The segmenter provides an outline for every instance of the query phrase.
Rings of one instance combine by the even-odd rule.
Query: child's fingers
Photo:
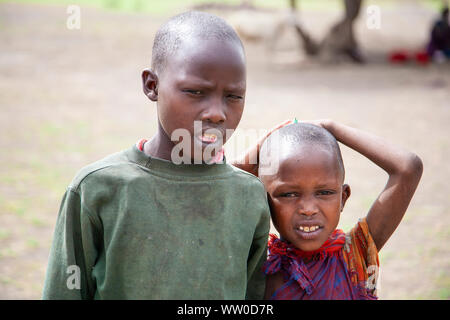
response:
[[[267,134],[266,134],[258,141],[257,146],[258,152],[259,150],[259,149],[267,138],[269,136],[275,131],[289,124],[293,123],[293,121],[291,120],[285,120],[285,121],[281,123],[269,130]]]
[[[300,122],[305,123],[311,124],[327,129],[327,126],[330,121],[329,119],[319,119],[315,120],[303,120]]]

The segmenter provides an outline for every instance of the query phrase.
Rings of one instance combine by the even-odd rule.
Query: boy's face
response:
[[[269,196],[269,200],[271,207],[272,220],[281,237],[290,242],[296,247],[304,251],[318,250],[338,225],[341,210],[350,194],[350,189],[348,185],[343,185],[343,173],[339,166],[335,153],[323,147],[301,146],[280,161],[279,171],[274,175],[261,177]]]
[[[185,129],[190,132],[191,146],[191,159],[194,159],[194,149],[203,151],[208,145],[210,149],[220,150],[221,145],[226,141],[226,129],[235,129],[239,123],[243,112],[246,87],[246,73],[244,52],[241,47],[230,41],[206,40],[194,39],[190,41],[186,40],[176,52],[167,57],[165,68],[161,75],[155,75],[157,79],[153,83],[156,96],[153,100],[157,101],[158,117],[161,134],[169,140],[176,129]],[[194,121],[200,121],[202,126],[201,132],[194,132]],[[208,129],[215,129],[219,134],[205,134]],[[167,142],[168,148],[173,148],[174,142]],[[144,89],[146,85],[144,76]]]

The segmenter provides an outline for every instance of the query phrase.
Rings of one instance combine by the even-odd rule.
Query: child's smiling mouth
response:
[[[311,223],[307,223],[299,224],[295,225],[294,230],[296,233],[301,238],[305,240],[313,240],[317,238],[322,231],[323,230],[323,226],[321,224],[317,223],[313,223],[309,222]]]

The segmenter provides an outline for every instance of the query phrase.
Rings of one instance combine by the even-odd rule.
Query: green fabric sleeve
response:
[[[270,214],[268,211],[261,215],[261,218],[256,230],[252,245],[250,249],[247,267],[247,280],[248,278],[246,297],[247,300],[259,300],[263,299],[265,288],[265,276],[262,270],[262,267],[267,257],[267,251],[268,235],[270,227]]]
[[[95,292],[95,282],[91,275],[93,266],[97,257],[99,241],[99,228],[93,224],[91,215],[83,204],[79,193],[69,187],[64,194],[58,215],[44,284],[43,295],[43,299],[56,299],[60,300],[71,299],[93,299]]]

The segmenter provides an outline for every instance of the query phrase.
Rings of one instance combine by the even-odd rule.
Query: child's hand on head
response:
[[[286,120],[281,123],[270,129],[264,136],[260,138],[256,144],[252,146],[239,158],[232,161],[233,165],[243,170],[258,176],[259,154],[260,149],[264,142],[272,133],[281,128],[287,125],[294,123],[294,120]]]
[[[327,125],[328,127],[331,121],[330,119],[317,119],[315,120],[303,120],[299,121],[302,123],[306,123],[314,125],[327,129]]]

